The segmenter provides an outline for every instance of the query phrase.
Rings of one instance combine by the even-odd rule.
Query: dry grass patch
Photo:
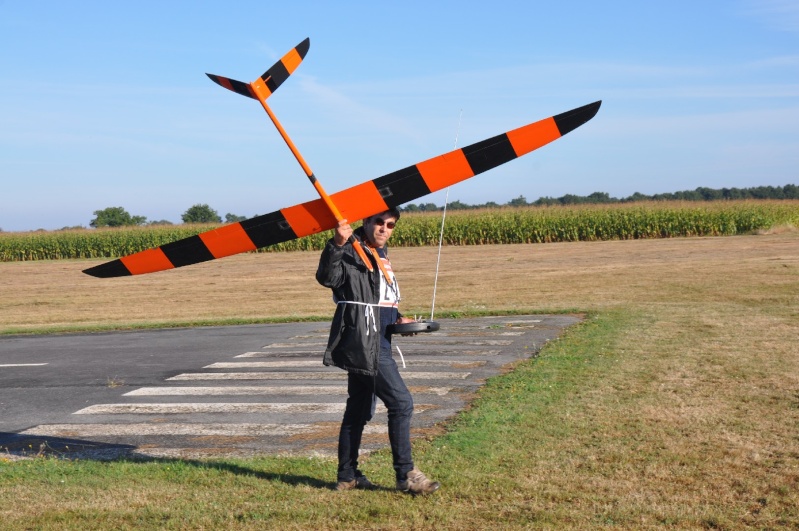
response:
[[[438,311],[524,310],[535,311],[606,308],[622,305],[690,301],[710,296],[715,301],[745,297],[753,303],[790,304],[799,259],[796,234],[760,236],[519,245],[444,247],[436,305]],[[314,281],[319,252],[293,252],[240,255],[172,271],[125,278],[99,279],[82,274],[81,270],[99,261],[0,262],[0,333],[55,327],[132,326],[156,323],[166,325],[196,322],[254,321],[331,316],[334,309],[329,292]],[[430,315],[437,249],[430,247],[393,249],[391,254],[403,293],[403,312]],[[771,286],[769,290],[752,291],[752,284]]]

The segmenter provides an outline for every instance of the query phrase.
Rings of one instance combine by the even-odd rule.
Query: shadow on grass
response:
[[[268,481],[277,481],[294,486],[302,485],[322,489],[334,489],[337,483],[324,481],[310,476],[268,472],[230,462],[193,459],[185,459],[177,457],[157,457],[139,453],[136,446],[124,444],[117,444],[61,437],[30,435],[4,432],[0,432],[0,459],[5,458],[13,460],[39,458],[52,458],[76,461],[84,460],[91,461],[122,461],[148,463],[179,463],[200,468],[215,470],[243,476],[249,476]]]

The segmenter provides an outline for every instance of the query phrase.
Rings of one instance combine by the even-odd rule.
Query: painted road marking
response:
[[[224,386],[222,387],[145,387],[124,394],[123,396],[214,396],[239,395],[347,395],[346,386],[247,386]]]
[[[237,358],[262,357],[294,356],[299,357],[303,356],[314,357],[321,359],[321,352],[316,350],[313,351],[301,350],[295,351],[267,352],[262,351],[248,352],[235,356]]]
[[[427,341],[433,342],[435,338],[442,337],[454,338],[459,337],[471,337],[473,338],[480,337],[480,334],[475,334],[473,330],[466,332],[448,331],[450,332],[435,332],[433,336],[426,336],[431,338]],[[522,331],[492,330],[488,333],[492,336],[519,336],[526,333]],[[419,340],[423,338],[419,336],[403,336],[403,341],[411,337],[418,337]]]
[[[249,395],[347,395],[347,386],[224,386],[222,387],[145,387],[124,394],[123,396],[224,396]],[[414,394],[434,394],[440,396],[445,396],[451,391],[452,387],[414,387]]]
[[[0,364],[0,368],[15,367],[24,367],[43,366],[48,365],[48,363],[28,363],[24,364]]]
[[[246,368],[262,368],[323,367],[321,361],[315,360],[307,361],[303,360],[287,361],[269,361],[247,362],[220,362],[211,364],[202,368],[207,369],[223,369]],[[410,366],[445,366],[454,367],[460,365],[466,364],[470,367],[480,366],[485,365],[486,361],[476,361],[472,360],[431,358],[420,359],[409,356],[405,363]]]
[[[257,351],[255,352],[248,352],[234,356],[236,358],[258,358],[293,357],[314,356],[319,358],[319,352],[313,351],[292,351],[270,352]],[[487,357],[500,355],[501,350],[464,350],[459,348],[457,349],[449,349],[445,352],[449,352],[456,351],[458,356],[483,356]],[[415,345],[401,345],[400,346],[406,354],[410,352],[411,357],[415,356],[419,344]],[[440,348],[436,350],[444,351]],[[315,363],[321,363],[320,360]]]
[[[287,360],[283,361],[242,362],[223,362],[215,363],[202,367],[208,369],[218,368],[222,369],[239,368],[267,368],[308,367],[319,368],[324,367],[321,360]]]
[[[286,348],[309,347],[319,347],[324,350],[328,344],[325,342],[318,342],[313,343],[275,343],[262,347],[266,349],[279,348]]]
[[[309,371],[307,372],[240,372],[218,373],[186,373],[167,378],[167,381],[223,380],[344,380],[348,377],[345,371],[327,372]],[[418,372],[400,371],[405,380],[422,379],[465,379],[471,376],[471,372]]]
[[[212,424],[148,423],[132,423],[128,424],[61,424],[41,425],[19,432],[24,435],[68,437],[118,436],[288,436],[313,433],[324,427],[312,424],[256,424],[252,423],[230,424],[224,424],[216,423]],[[364,429],[364,433],[369,434],[387,433],[387,425],[368,425]]]
[[[447,346],[460,347],[464,345],[483,346],[504,346],[511,345],[514,340],[475,339],[470,339],[460,338],[449,340],[437,340],[423,341],[415,340],[412,338],[404,338],[400,344],[403,345],[407,342],[419,347],[430,347]]]
[[[343,413],[347,404],[341,403],[326,404],[322,403],[181,403],[177,404],[161,403],[150,403],[148,404],[100,404],[81,409],[73,414],[79,415],[88,414],[169,414],[224,413],[228,414],[241,413],[313,413],[322,414]],[[437,407],[429,404],[414,405],[414,411],[422,412]],[[386,408],[379,402],[376,409],[378,413],[386,413]]]
[[[475,345],[482,346],[487,345],[506,346],[512,344],[514,340],[492,339],[484,339],[473,336],[458,337],[450,336],[446,339],[438,340],[434,338],[430,339],[423,339],[419,337],[409,336],[402,339],[401,344],[408,342],[418,345],[432,346],[441,345],[451,345],[455,346],[466,345]],[[314,347],[319,347],[321,351],[315,351],[314,354],[319,355],[323,352],[326,347],[326,343],[273,343],[262,348],[267,349],[286,349]],[[501,334],[491,334],[491,336],[499,335]]]

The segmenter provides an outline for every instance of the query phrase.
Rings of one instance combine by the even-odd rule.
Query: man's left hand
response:
[[[407,317],[399,317],[395,323],[396,324],[404,324],[416,322],[415,320]],[[415,333],[405,333],[400,335],[404,336],[412,336],[417,334]]]

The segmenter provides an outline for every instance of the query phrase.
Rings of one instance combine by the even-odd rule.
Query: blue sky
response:
[[[600,99],[604,103],[595,119],[551,145],[451,188],[449,198],[469,203],[604,192],[619,197],[690,189],[799,184],[799,2],[786,0],[546,2],[531,1],[279,2],[64,2],[0,0],[0,228],[8,232],[89,224],[95,211],[115,205],[148,219],[180,222],[180,215],[194,204],[207,203],[221,214],[253,216],[315,198],[315,192],[258,103],[218,87],[204,75],[208,72],[251,82],[305,36],[311,38],[311,49],[299,69],[268,101],[329,194],[451,150],[485,138]],[[423,199],[443,205],[443,191]]]

